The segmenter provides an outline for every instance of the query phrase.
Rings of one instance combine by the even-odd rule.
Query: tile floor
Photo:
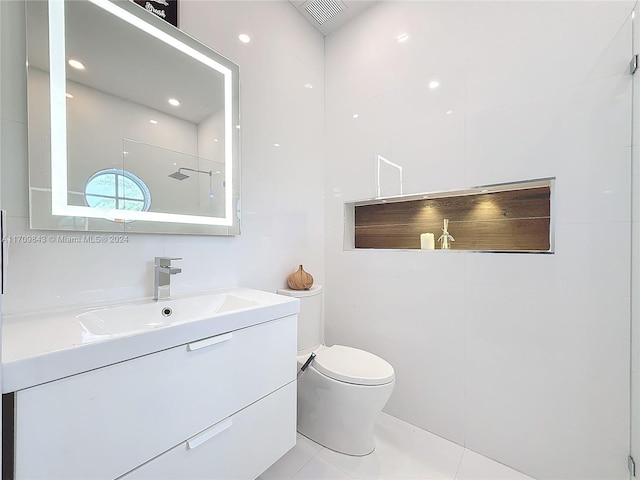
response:
[[[298,434],[296,446],[256,480],[429,480],[433,479],[450,480],[534,480],[528,476],[391,416],[382,413],[376,426],[377,443],[374,453],[364,457],[355,457],[339,454],[323,447]]]

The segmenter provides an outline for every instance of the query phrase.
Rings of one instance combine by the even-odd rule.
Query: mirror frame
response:
[[[221,217],[97,208],[86,206],[69,205],[67,197],[67,117],[66,113],[65,0],[48,0],[49,45],[51,138],[51,196],[53,216],[100,218],[117,218],[128,221],[158,222],[158,228],[146,228],[144,233],[192,233],[214,235],[235,235],[240,233],[240,221],[239,202],[240,198],[239,117],[239,66],[163,20],[148,12],[136,3],[127,0],[115,3],[108,0],[86,0],[99,8],[199,62],[224,75],[225,175],[225,184],[232,187],[225,189],[225,216]],[[162,227],[162,223],[183,224],[178,232],[175,228]]]

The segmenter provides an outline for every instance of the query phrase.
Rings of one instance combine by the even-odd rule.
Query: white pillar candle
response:
[[[421,249],[425,249],[432,250],[435,248],[435,243],[434,234],[432,233],[424,233],[420,235],[421,245]]]

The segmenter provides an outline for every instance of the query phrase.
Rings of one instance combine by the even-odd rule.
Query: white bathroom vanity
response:
[[[192,478],[253,480],[296,444],[296,326],[299,301],[291,298],[249,289],[235,288],[181,296],[162,302],[146,300],[111,306],[3,317],[3,479],[187,479]]]

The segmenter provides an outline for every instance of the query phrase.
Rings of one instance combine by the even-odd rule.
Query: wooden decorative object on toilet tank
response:
[[[313,276],[304,270],[302,265],[300,265],[297,271],[294,272],[287,277],[287,282],[290,289],[297,290],[306,290],[310,289],[313,284]]]

